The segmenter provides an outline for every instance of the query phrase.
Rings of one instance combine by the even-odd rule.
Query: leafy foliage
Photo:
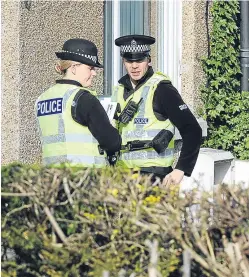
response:
[[[206,118],[209,127],[208,132],[208,139],[205,146],[231,151],[237,158],[244,159],[249,159],[249,130],[248,126],[249,118],[249,92],[240,92],[240,80],[241,76],[240,69],[239,51],[240,47],[239,24],[239,1],[217,1],[213,1],[211,10],[212,20],[212,31],[210,37],[210,56],[203,60],[203,68],[207,78],[207,86],[202,89],[202,96],[206,112]]]
[[[217,276],[222,277],[235,276],[242,277],[249,273],[249,223],[248,219],[249,207],[249,190],[236,186],[233,190],[223,186],[219,188],[212,202],[209,193],[200,194],[195,191],[179,195],[179,186],[164,188],[157,179],[152,185],[150,178],[121,168],[107,168],[103,170],[91,169],[78,169],[66,167],[56,168],[43,168],[15,165],[2,168],[2,276],[39,277],[49,276],[53,277],[102,276],[104,270],[111,272],[111,276],[122,276],[127,277],[134,273],[139,277],[146,276],[152,267],[163,276],[178,276],[181,265],[183,250],[188,250],[192,257],[192,276]],[[236,257],[232,254],[236,248]]]

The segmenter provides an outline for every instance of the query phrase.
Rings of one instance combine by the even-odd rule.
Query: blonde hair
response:
[[[55,68],[56,72],[61,75],[65,75],[66,71],[73,63],[73,61],[69,60],[59,60],[56,65]]]

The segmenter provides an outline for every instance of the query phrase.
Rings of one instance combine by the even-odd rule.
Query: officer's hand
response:
[[[180,183],[182,180],[184,176],[184,172],[180,170],[176,169],[175,168],[172,172],[166,175],[163,181],[163,185],[168,186],[172,185],[176,185],[180,184]]]

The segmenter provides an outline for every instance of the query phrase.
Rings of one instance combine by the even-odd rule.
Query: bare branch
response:
[[[16,197],[14,196],[19,197],[26,197],[35,196],[35,193],[29,192],[25,193],[27,192],[19,193],[3,192],[1,192],[1,195],[7,197]]]
[[[52,214],[47,206],[45,206],[44,209],[45,212],[48,217],[49,220],[57,234],[61,240],[66,246],[67,244],[67,239],[63,232],[56,221]]]
[[[20,207],[14,209],[7,213],[4,219],[2,224],[2,228],[4,228],[7,222],[8,218],[9,217],[13,214],[21,211],[24,209],[27,209],[32,207],[32,204],[27,204],[29,205],[24,205]]]

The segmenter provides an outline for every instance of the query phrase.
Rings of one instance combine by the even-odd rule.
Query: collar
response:
[[[153,69],[150,65],[147,71],[143,77],[139,80],[135,88],[135,90],[146,82],[154,73]],[[134,90],[133,89],[130,78],[128,74],[127,74],[121,78],[118,82],[118,83],[122,85],[126,88],[130,90]]]
[[[69,84],[81,87],[83,87],[78,81],[67,79],[59,79],[61,80],[56,80],[56,83],[59,84]]]

